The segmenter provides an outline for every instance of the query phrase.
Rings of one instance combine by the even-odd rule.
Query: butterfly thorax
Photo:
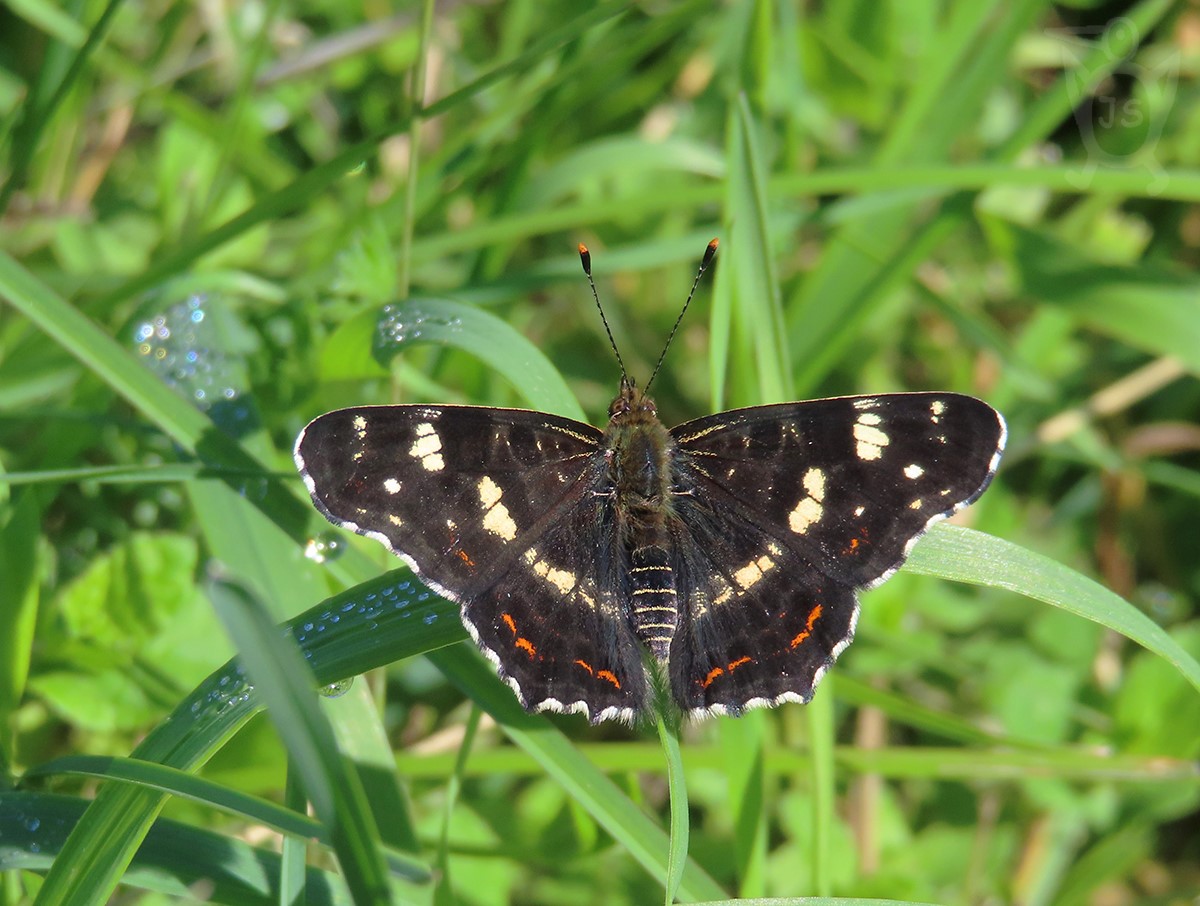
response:
[[[621,392],[610,407],[610,422],[603,438],[620,556],[629,565],[626,604],[635,632],[659,660],[665,660],[678,622],[677,594],[670,554],[669,518],[671,486],[670,463],[674,440],[658,418],[653,401],[628,381],[623,381]]]

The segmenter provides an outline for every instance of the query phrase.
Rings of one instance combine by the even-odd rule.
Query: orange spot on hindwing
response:
[[[813,607],[808,616],[806,623],[806,628],[795,636],[790,643],[791,648],[797,647],[810,637],[815,623],[820,617],[822,612],[822,606],[818,604]]]
[[[525,651],[532,660],[537,654],[537,648],[526,638],[518,635],[516,622],[510,614],[505,612],[501,614],[501,618],[504,623],[513,634],[515,647]]]
[[[728,663],[724,668],[720,667],[716,667],[711,670],[701,682],[702,687],[706,688],[719,677],[727,673],[731,673],[736,669],[741,666],[748,663],[753,663],[753,658],[747,656],[743,656]]]
[[[604,680],[612,684],[617,689],[621,688],[620,682],[614,673],[608,670],[601,670],[597,671],[588,663],[581,659],[577,659],[573,662],[582,668],[595,678]]]

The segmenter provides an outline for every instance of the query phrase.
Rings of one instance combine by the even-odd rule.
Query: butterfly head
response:
[[[620,392],[610,405],[609,410],[611,424],[625,424],[642,421],[657,421],[657,407],[653,400],[628,377],[622,377]]]

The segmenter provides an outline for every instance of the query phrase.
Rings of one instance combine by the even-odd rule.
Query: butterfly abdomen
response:
[[[646,544],[632,549],[630,556],[630,574],[631,582],[630,611],[635,633],[647,646],[658,660],[666,660],[678,621],[678,609],[675,579],[668,552],[665,548],[656,544]]]

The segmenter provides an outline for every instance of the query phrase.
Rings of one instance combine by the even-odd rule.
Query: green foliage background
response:
[[[122,882],[121,901],[316,902],[613,903],[776,896],[980,904],[1184,903],[1200,894],[1200,672],[1198,466],[1200,110],[1196,6],[1169,2],[567,2],[327,4],[275,0],[225,5],[20,0],[0,13],[0,903],[106,903]],[[945,388],[981,395],[1007,415],[1011,440],[998,480],[958,528],[930,533],[903,572],[865,597],[858,637],[811,705],[690,726],[661,746],[649,728],[590,727],[578,717],[526,717],[464,640],[452,606],[431,596],[371,542],[332,531],[313,510],[291,463],[291,442],[309,418],[336,405],[421,400],[528,406],[601,420],[618,374],[580,272],[575,243],[586,242],[617,341],[633,376],[649,374],[710,237],[722,250],[655,384],[660,410],[670,424],[733,405],[846,393]],[[288,621],[320,683],[372,671],[340,697],[318,701],[271,621]],[[226,661],[241,649],[258,691]]]

